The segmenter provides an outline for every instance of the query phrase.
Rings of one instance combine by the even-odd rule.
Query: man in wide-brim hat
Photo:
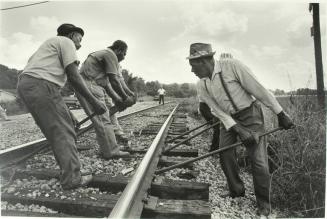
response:
[[[97,114],[103,114],[106,110],[105,105],[98,101],[94,95],[89,91],[78,71],[78,62],[76,51],[81,47],[80,43],[84,34],[83,29],[71,24],[63,24],[57,28],[57,36],[50,38],[43,43],[30,58],[19,78],[17,89],[19,95],[32,115],[37,125],[38,125],[50,144],[56,160],[59,165],[61,171],[60,178],[60,182],[63,189],[71,189],[88,184],[92,179],[92,175],[86,175],[82,176],[80,169],[81,167],[75,143],[76,135],[72,119],[68,109],[60,93],[60,90],[68,80],[73,87],[92,105],[92,110]]]
[[[278,117],[279,126],[288,129],[293,127],[294,125],[289,117],[284,111],[273,95],[259,83],[247,66],[228,55],[222,55],[220,60],[215,60],[211,45],[203,43],[195,43],[190,45],[190,54],[187,58],[191,66],[191,71],[200,79],[197,85],[198,93],[200,100],[208,105],[214,114],[222,122],[219,145],[220,148],[236,143],[238,136],[246,147],[251,163],[252,168],[254,189],[256,197],[258,210],[256,214],[268,216],[271,211],[271,206],[269,200],[269,182],[270,178],[268,166],[268,159],[266,147],[266,143],[264,138],[259,139],[258,136],[264,132],[265,128],[263,115],[261,107],[257,102],[259,101],[272,110]],[[239,175],[239,169],[235,154],[235,148],[224,151],[220,155],[221,166],[227,179],[229,190],[229,196],[233,198],[243,196],[245,196],[245,189],[244,184]]]

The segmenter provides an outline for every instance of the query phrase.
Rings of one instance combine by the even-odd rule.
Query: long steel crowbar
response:
[[[213,124],[197,133],[190,137],[180,142],[175,145],[174,145],[169,148],[163,151],[166,152],[167,152],[183,144],[191,139],[195,138],[196,137],[206,131],[207,131],[220,123],[218,120],[217,122],[213,123]]]
[[[211,121],[209,121],[199,126],[194,128],[179,135],[173,138],[168,140],[167,142],[166,140],[166,143],[170,143],[177,139],[178,139],[184,136],[185,135],[186,135],[206,125],[211,123]]]
[[[80,129],[81,125],[88,121],[89,119],[93,118],[96,114],[97,113],[92,113],[92,114],[88,116],[76,124],[75,129],[76,131]]]
[[[243,144],[242,142],[238,142],[238,143],[233,144],[216,150],[198,157],[188,160],[187,161],[164,168],[155,171],[155,174],[158,174],[163,173],[168,171],[185,165],[208,157],[226,150],[239,146]],[[283,129],[282,127],[279,127],[259,135],[259,137],[262,137],[270,134]]]

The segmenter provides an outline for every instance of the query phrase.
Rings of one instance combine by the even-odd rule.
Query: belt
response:
[[[246,111],[251,108],[254,104],[257,104],[257,102],[255,99],[249,106],[242,109],[235,113],[231,114],[231,115],[233,118],[238,116],[242,113]]]

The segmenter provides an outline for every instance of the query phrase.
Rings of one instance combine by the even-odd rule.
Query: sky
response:
[[[189,54],[190,43],[199,42],[210,43],[218,59],[220,53],[229,53],[249,67],[261,83],[270,90],[281,89],[288,91],[305,87],[316,88],[315,60],[313,38],[310,34],[310,28],[312,24],[312,15],[309,11],[308,1],[233,1],[211,0],[119,0],[97,1],[74,1],[51,1],[47,3],[9,10],[1,11],[0,22],[0,63],[11,68],[23,69],[28,59],[43,42],[49,38],[56,35],[56,28],[63,23],[71,23],[84,29],[85,33],[81,49],[77,51],[79,59],[82,63],[89,53],[106,48],[118,39],[124,40],[128,45],[128,51],[125,60],[121,62],[123,68],[127,69],[135,76],[141,77],[146,81],[158,81],[165,84],[174,83],[195,83],[198,78],[193,74],[186,58]],[[322,3],[320,7],[320,15],[323,58],[323,63],[326,71],[326,4]],[[36,1],[1,1],[1,8],[11,7],[38,2]]]

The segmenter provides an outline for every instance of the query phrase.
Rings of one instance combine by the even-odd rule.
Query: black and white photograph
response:
[[[17,1],[0,0],[0,162],[1,218],[53,217],[58,218],[166,219],[230,219],[325,218],[326,158],[326,48],[327,6],[325,1],[285,0],[106,0],[99,1],[82,0]]]

